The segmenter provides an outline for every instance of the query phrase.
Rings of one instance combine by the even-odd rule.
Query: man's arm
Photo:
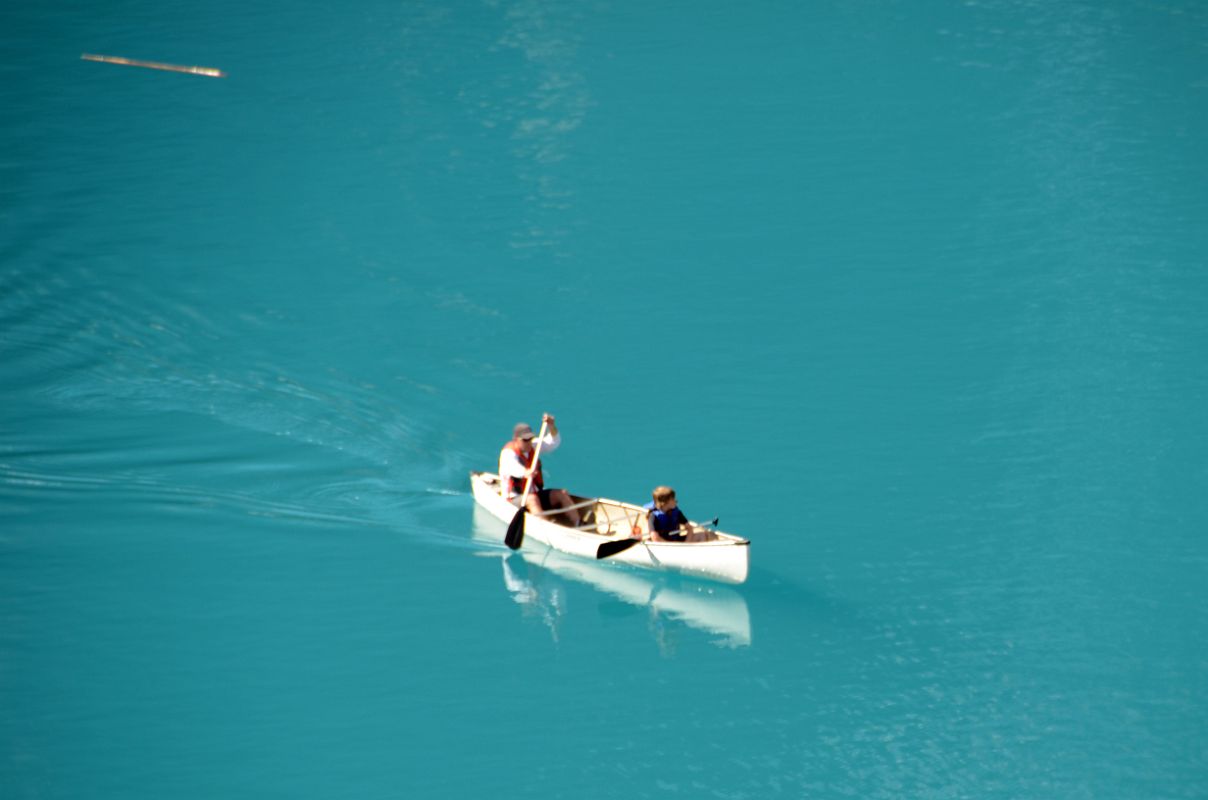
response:
[[[546,412],[543,416],[543,423],[546,427],[546,434],[542,444],[542,452],[547,453],[557,449],[561,442],[559,433],[554,416]]]
[[[508,478],[525,478],[527,470],[514,452],[510,448],[505,448],[500,452],[499,465],[499,473],[503,488],[502,494],[507,498],[515,495],[511,490],[511,482]]]

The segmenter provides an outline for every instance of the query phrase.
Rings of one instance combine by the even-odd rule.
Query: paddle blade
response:
[[[598,548],[596,558],[599,560],[613,556],[625,551],[640,543],[640,539],[633,538],[604,542]]]
[[[520,509],[516,513],[508,527],[504,540],[505,544],[512,550],[518,550],[522,545],[524,536],[525,516],[524,510]]]

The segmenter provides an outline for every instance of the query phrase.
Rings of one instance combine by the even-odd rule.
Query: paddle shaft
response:
[[[525,518],[525,508],[532,484],[533,476],[539,465],[539,458],[548,423],[543,419],[540,433],[531,464],[527,472],[524,490],[520,500],[520,506],[508,527],[504,541],[506,546],[513,550],[518,550],[522,545],[524,536]],[[505,478],[501,476],[501,480],[511,480]]]
[[[526,505],[528,496],[531,488],[533,477],[539,466],[539,458],[547,428],[547,423],[543,420],[534,453],[532,463],[527,473],[525,486],[520,505],[522,512]]]

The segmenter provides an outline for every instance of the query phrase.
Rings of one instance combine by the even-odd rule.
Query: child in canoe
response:
[[[706,541],[710,538],[707,530],[695,528],[684,514],[678,507],[675,490],[667,486],[658,486],[653,491],[653,502],[645,504],[649,529],[654,541],[675,542]]]

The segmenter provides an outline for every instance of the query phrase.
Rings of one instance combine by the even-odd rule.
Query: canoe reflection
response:
[[[561,553],[534,542],[527,542],[520,551],[501,555],[504,586],[525,615],[540,619],[556,641],[567,610],[565,580],[588,584],[621,602],[601,607],[602,611],[627,615],[645,609],[650,631],[664,652],[674,649],[671,634],[677,623],[714,635],[714,645],[733,648],[751,645],[751,621],[746,601],[738,590],[727,586],[695,581],[678,576],[636,571],[620,565],[597,562]],[[473,538],[500,545],[507,527],[480,507],[474,506]],[[498,555],[500,551],[493,549],[487,555]]]

